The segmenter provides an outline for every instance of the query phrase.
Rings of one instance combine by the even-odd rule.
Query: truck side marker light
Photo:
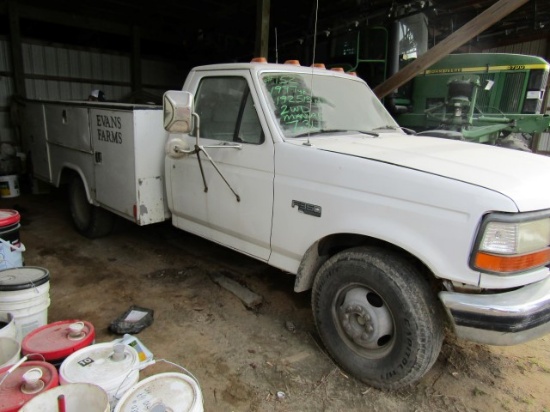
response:
[[[550,247],[533,253],[516,256],[495,255],[481,252],[476,253],[475,265],[477,269],[495,272],[512,273],[527,270],[532,268],[546,266],[550,261]]]

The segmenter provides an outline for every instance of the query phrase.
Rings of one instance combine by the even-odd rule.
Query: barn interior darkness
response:
[[[132,30],[139,30],[140,51],[143,56],[155,56],[178,61],[183,67],[216,62],[247,61],[255,55],[258,21],[257,17],[265,0],[240,0],[225,2],[218,0],[186,1],[158,0],[154,2],[142,0],[52,0],[45,2],[38,0],[0,0],[0,35],[9,35],[9,10],[18,10],[21,38],[32,38],[55,43],[72,44],[86,48],[110,49],[129,53],[133,47]],[[493,4],[495,0],[336,0],[302,1],[274,0],[267,3],[269,10],[268,59],[272,61],[296,57],[289,54],[300,53],[303,48],[312,49],[314,28],[327,36],[363,25],[388,25],[394,20],[422,11],[427,16],[430,44],[436,44]],[[532,0],[463,46],[464,51],[471,52],[512,42],[548,36],[550,31],[550,3],[546,0]]]

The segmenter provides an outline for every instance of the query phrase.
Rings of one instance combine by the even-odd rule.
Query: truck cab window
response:
[[[201,80],[196,97],[196,112],[200,118],[200,135],[205,138],[224,141],[260,144],[263,140],[263,132],[257,115],[246,79],[239,77],[206,77]],[[196,130],[192,133],[196,135]]]

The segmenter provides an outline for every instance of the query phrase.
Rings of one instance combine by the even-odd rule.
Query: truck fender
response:
[[[294,291],[298,293],[306,291],[312,288],[315,276],[321,266],[331,256],[327,255],[319,256],[319,247],[320,241],[318,240],[310,246],[304,255],[300,263],[296,276]]]
[[[91,189],[89,183],[80,167],[78,165],[70,164],[65,164],[59,169],[61,170],[56,180],[55,185],[56,187],[60,187],[61,184],[69,184],[72,178],[78,178],[82,181],[86,194],[89,203],[96,205],[95,199],[92,198],[91,193]]]

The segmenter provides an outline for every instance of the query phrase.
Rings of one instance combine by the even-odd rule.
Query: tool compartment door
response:
[[[92,108],[90,112],[90,127],[94,151],[95,174],[96,184],[96,200],[102,206],[126,217],[134,221],[134,206],[136,202],[135,151],[134,142],[134,133],[133,110],[100,109]]]

